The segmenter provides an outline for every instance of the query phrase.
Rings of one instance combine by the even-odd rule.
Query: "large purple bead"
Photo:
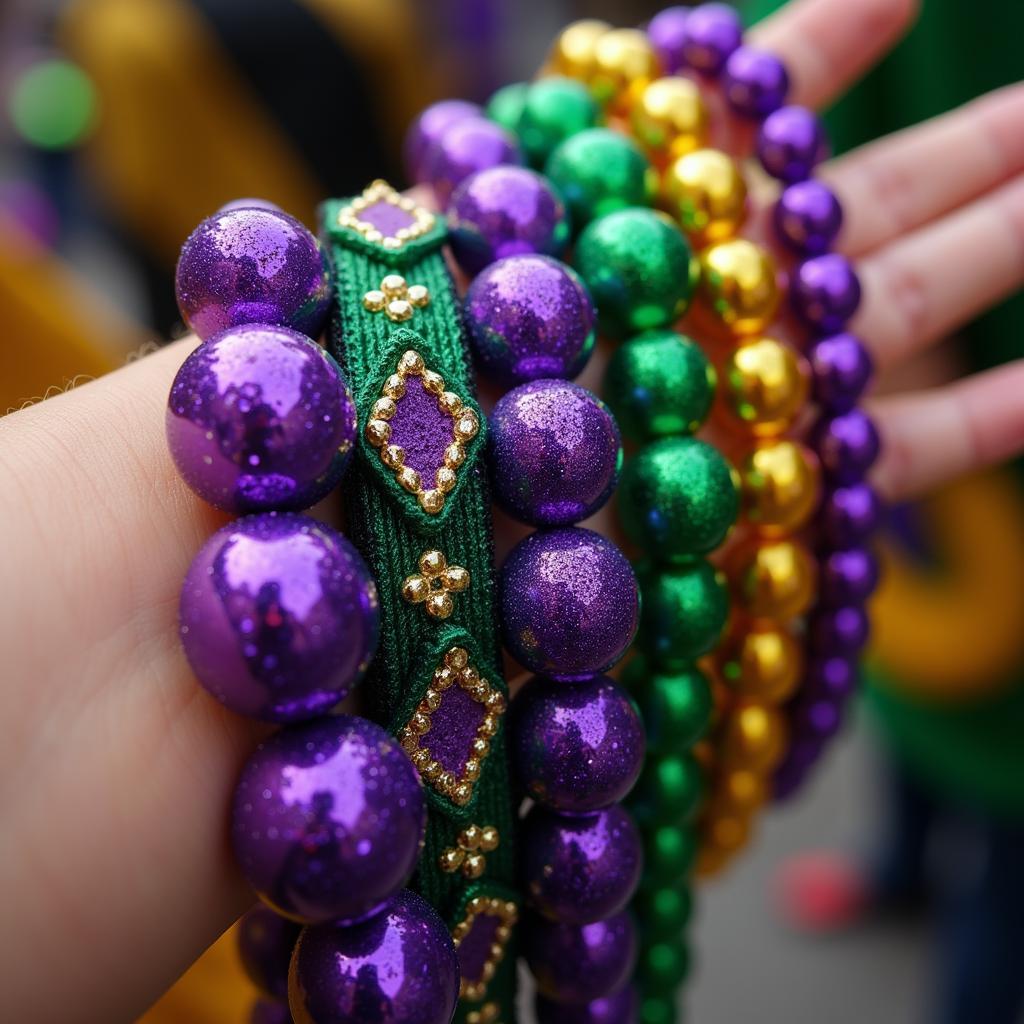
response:
[[[240,961],[249,978],[262,993],[276,1000],[287,1000],[288,972],[292,953],[301,929],[300,925],[281,916],[265,906],[258,904],[244,915],[238,924],[237,937]]]
[[[704,3],[691,10],[683,28],[682,54],[687,64],[705,74],[716,75],[721,71],[729,57],[742,43],[742,25],[738,13],[726,3]]]
[[[586,528],[562,528],[537,532],[523,539],[510,553],[501,571],[499,590],[505,645],[513,656],[529,670],[558,678],[577,679],[607,670],[621,658],[636,633],[639,609],[638,587],[630,563],[612,542]]]
[[[204,500],[230,513],[304,509],[318,502],[337,484],[349,460],[356,437],[356,411],[349,388],[336,362],[308,337],[286,328],[252,324],[227,330],[192,351],[179,370],[171,387],[165,422],[170,453],[185,482]]]
[[[564,815],[535,804],[524,820],[520,837],[523,888],[532,906],[547,918],[569,924],[589,923],[612,915],[625,908],[639,883],[642,861],[642,847],[639,833],[629,813],[618,805],[588,815]]]
[[[324,326],[331,300],[326,257],[316,237],[296,219],[280,211],[249,206],[216,213],[199,224],[183,245],[176,269],[176,290],[179,309],[187,325],[204,340],[231,327],[254,323],[288,327],[315,338]]]
[[[659,64],[667,75],[677,74],[685,65],[682,49],[685,39],[685,25],[690,12],[689,8],[681,6],[672,6],[662,10],[653,17],[647,27],[648,38],[659,60]]]
[[[601,810],[623,799],[634,785],[642,767],[644,752],[644,730],[637,710],[625,691],[614,680],[601,676],[590,680],[569,684],[534,676],[513,699],[510,712],[512,764],[522,787],[531,798],[553,810],[576,814]]]
[[[323,714],[346,696],[358,681],[375,653],[379,623],[377,590],[362,559],[349,542],[330,527],[300,514],[267,513],[235,521],[214,534],[195,557],[184,582],[180,604],[180,632],[185,653],[200,683],[217,699],[238,713],[277,722],[291,722]]]
[[[297,1024],[450,1024],[459,994],[459,969],[455,948],[447,928],[434,909],[419,895],[404,889],[379,914],[363,923],[346,927],[333,922],[314,925],[303,930],[291,964],[289,1004]]]
[[[406,884],[416,865],[426,823],[425,800],[417,771],[399,744],[382,727],[360,718],[345,715],[324,718],[282,730],[261,743],[243,767],[233,798],[232,841],[243,874],[263,900],[280,913],[302,922],[355,921],[375,913]]]
[[[626,985],[634,967],[637,953],[635,927],[628,912],[621,912],[609,918],[584,925],[551,922],[536,915],[529,917],[525,923],[522,947],[539,992],[557,1002],[567,1004],[582,1004],[610,996]]]
[[[866,482],[858,482],[845,486],[839,486],[827,493],[823,500],[819,516],[822,540],[830,547],[841,548],[861,543],[877,530],[882,520],[882,505],[874,489]]]
[[[828,155],[828,143],[819,118],[810,110],[802,106],[791,105],[780,108],[768,115],[762,124],[756,143],[757,154],[765,170],[774,177],[786,183],[801,181],[809,177],[815,166]]]
[[[869,632],[869,620],[864,607],[851,605],[833,609],[818,609],[811,616],[808,623],[809,646],[813,655],[822,656],[836,655],[850,657],[860,652],[867,643]]]
[[[578,1005],[567,1005],[538,994],[535,1000],[535,1014],[538,1024],[639,1024],[637,991],[629,984],[609,996]]]
[[[482,117],[459,119],[444,130],[428,149],[423,159],[423,177],[433,188],[438,201],[443,205],[447,204],[457,186],[475,172],[505,164],[521,165],[524,161],[517,142],[507,130]]]
[[[807,666],[802,691],[813,698],[820,699],[830,699],[838,702],[847,700],[856,688],[858,681],[858,659],[838,655],[812,658]]]
[[[861,295],[860,282],[849,260],[840,254],[833,253],[809,258],[796,267],[790,282],[790,301],[797,316],[811,329],[823,333],[829,333],[841,331],[859,307]]]
[[[880,453],[880,440],[871,418],[860,409],[854,409],[846,413],[824,419],[816,426],[812,435],[815,448],[823,468],[830,482],[842,484],[855,483],[863,478]]]
[[[542,378],[572,378],[579,374],[593,351],[595,340],[595,311],[587,289],[575,271],[556,259],[540,255],[521,255],[501,260],[485,268],[470,285],[465,300],[465,315],[473,351],[485,373],[506,386]]]
[[[747,46],[740,46],[728,58],[722,76],[722,89],[730,105],[737,113],[749,118],[763,118],[777,109],[784,103],[789,87],[789,78],[784,64],[773,54]]]
[[[607,406],[591,392],[574,384],[557,380],[538,380],[515,388],[497,403],[490,418],[491,468],[495,498],[504,510],[516,518],[531,525],[556,526],[571,525],[591,515],[606,503],[617,483],[622,460],[621,438],[615,420]]]
[[[492,262],[509,256],[535,253],[556,256],[564,249],[569,237],[569,227],[565,205],[543,176],[523,167],[503,165],[478,172],[465,179],[455,190],[448,207],[449,241],[458,263],[467,274],[474,275]]]
[[[412,123],[407,131],[403,146],[403,160],[409,180],[415,183],[426,181],[424,163],[427,153],[449,127],[462,120],[483,118],[483,110],[478,104],[458,99],[448,99],[436,102],[424,109]]]
[[[879,579],[879,566],[876,558],[868,549],[858,547],[832,551],[820,563],[819,599],[822,604],[829,607],[864,603],[876,589]]]
[[[841,227],[843,218],[841,206],[834,192],[820,181],[810,179],[792,184],[783,190],[773,210],[773,221],[777,237],[790,248],[801,255],[817,255],[826,252],[835,240]]]
[[[847,412],[856,405],[871,379],[873,372],[873,362],[865,346],[856,336],[848,333],[841,333],[821,339],[810,349],[809,356],[813,374],[814,397],[822,407],[833,413]]]

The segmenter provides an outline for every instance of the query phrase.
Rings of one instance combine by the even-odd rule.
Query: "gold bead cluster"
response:
[[[393,251],[401,249],[404,245],[424,235],[434,227],[435,215],[409,198],[401,195],[386,182],[379,179],[371,183],[363,193],[338,212],[338,225],[356,232],[367,241]],[[412,222],[408,227],[398,229],[394,235],[385,235],[371,222],[360,219],[360,213],[380,202],[384,202],[397,208],[410,215]]]
[[[422,604],[429,616],[439,619],[447,619],[455,609],[452,595],[466,590],[470,584],[470,572],[459,565],[448,565],[445,555],[440,550],[432,549],[421,554],[418,562],[419,574],[408,575],[403,584],[402,596],[409,603]]]
[[[470,932],[476,918],[480,916],[495,916],[500,922],[495,932],[494,942],[490,948],[479,978],[472,979],[462,976],[460,986],[460,997],[472,1001],[482,1000],[487,988],[504,956],[505,946],[518,917],[518,909],[514,902],[492,897],[476,896],[468,902],[466,916],[453,930],[452,937],[456,950]]]
[[[486,853],[495,851],[499,844],[499,832],[494,826],[479,826],[474,824],[469,826],[458,835],[455,846],[446,848],[439,858],[440,869],[447,873],[461,872],[467,879],[478,879],[486,869]]]
[[[464,405],[460,396],[447,389],[445,380],[441,375],[426,368],[423,358],[417,351],[409,349],[400,357],[395,373],[388,377],[383,387],[381,396],[374,404],[364,431],[367,441],[378,450],[381,460],[392,471],[401,487],[418,498],[420,506],[429,514],[437,514],[443,509],[447,494],[453,490],[457,481],[457,471],[466,459],[465,445],[479,432],[479,421],[476,413]],[[413,376],[420,377],[424,389],[436,397],[438,408],[452,419],[452,441],[444,452],[444,465],[436,470],[433,486],[425,488],[419,471],[405,464],[406,452],[401,446],[390,444],[391,430],[390,422],[397,410],[397,404],[405,396],[407,379]]]
[[[451,647],[434,671],[431,683],[409,721],[398,734],[399,740],[423,779],[437,791],[459,806],[468,805],[481,772],[483,763],[492,748],[490,742],[497,731],[500,717],[505,713],[506,703],[504,695],[490,684],[469,661],[468,651],[461,647]],[[431,715],[441,706],[445,691],[454,685],[460,686],[485,709],[460,774],[444,768],[431,752],[428,738],[432,725]]]
[[[496,1024],[499,1014],[499,1007],[497,1003],[493,1002],[487,1002],[477,1010],[473,1010],[467,1013],[466,1018],[466,1024]]]
[[[396,274],[389,274],[383,278],[379,289],[370,290],[364,294],[362,301],[365,309],[374,313],[384,312],[388,319],[393,322],[406,322],[413,316],[415,309],[427,307],[430,301],[429,289],[422,285],[409,285],[403,276]]]

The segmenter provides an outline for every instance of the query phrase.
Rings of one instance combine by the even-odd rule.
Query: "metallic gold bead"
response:
[[[471,751],[474,756],[480,759],[487,757],[490,751],[490,744],[488,740],[482,736],[477,736],[473,741],[471,745]]]
[[[428,715],[417,712],[411,718],[408,726],[412,732],[421,737],[430,731],[431,725],[431,721]]]
[[[785,431],[805,405],[809,390],[809,371],[806,361],[790,346],[770,337],[759,337],[746,342],[733,351],[724,364],[722,376],[722,393],[725,405],[756,436],[768,436]]]
[[[594,69],[589,82],[592,93],[599,102],[615,106],[626,100],[628,92],[638,93],[658,72],[657,58],[645,33],[636,29],[612,29],[599,36],[594,45]]]
[[[784,752],[786,733],[785,720],[780,710],[755,702],[743,702],[736,705],[723,724],[721,748],[723,759],[737,768],[745,768],[764,774],[774,769]]]
[[[487,714],[481,721],[478,730],[479,735],[488,738],[493,737],[497,731],[498,724],[495,716],[491,714]]]
[[[740,227],[746,215],[747,191],[743,175],[737,162],[725,153],[714,149],[698,149],[674,160],[664,172],[663,191],[665,203],[695,246],[699,248],[731,238]]]
[[[399,372],[405,375],[418,375],[422,373],[424,369],[424,362],[421,355],[414,350],[407,350],[402,356],[399,361]]]
[[[436,396],[441,395],[444,390],[445,382],[443,377],[434,371],[424,370],[422,377],[422,383],[425,390]]]
[[[486,704],[489,710],[499,714],[505,710],[506,702],[504,695],[500,692],[496,690],[490,693],[487,699]]]
[[[748,844],[750,833],[750,821],[748,817],[735,814],[723,813],[717,814],[713,808],[709,815],[706,826],[706,830],[709,840],[719,849],[731,854],[738,851]]]
[[[443,493],[435,488],[421,492],[418,496],[419,503],[426,512],[433,514],[440,512],[444,505],[445,497]]]
[[[700,254],[701,274],[698,289],[698,303],[714,325],[736,336],[755,334],[763,331],[772,320],[778,307],[779,295],[774,261],[766,249],[745,239],[735,239],[714,244]]]
[[[422,769],[422,774],[427,780],[432,782],[438,780],[443,771],[442,766],[436,760],[430,759]]]
[[[784,538],[776,540],[756,540],[739,546],[729,557],[729,572],[738,606],[755,619],[770,619],[781,622],[797,617],[807,611],[815,596],[817,579],[817,566],[807,549],[799,541]]]
[[[436,779],[437,786],[443,792],[448,792],[453,789],[456,783],[456,776],[450,771],[443,769]]]
[[[462,775],[464,779],[471,782],[476,781],[479,777],[481,769],[481,763],[475,758],[469,758],[464,764]]]
[[[482,829],[477,825],[474,824],[469,826],[461,832],[458,838],[459,845],[468,850],[474,850],[478,849],[482,838]]]
[[[394,415],[396,411],[396,404],[394,400],[388,397],[383,397],[375,401],[371,414],[375,418],[385,420],[390,420]]]
[[[391,432],[390,424],[385,420],[373,418],[368,421],[365,430],[366,437],[369,443],[374,447],[380,447],[388,442]]]
[[[413,316],[414,310],[411,304],[406,299],[393,299],[388,304],[386,308],[386,314],[389,320],[393,322],[404,322],[408,320]]]
[[[405,296],[407,286],[405,278],[396,274],[390,274],[385,276],[381,284],[381,291],[389,298],[401,298]]]
[[[418,738],[414,732],[406,726],[399,733],[399,740],[403,748],[411,756],[418,748]]]
[[[433,682],[435,687],[440,691],[446,690],[456,682],[456,675],[450,667],[445,667],[435,671]]]
[[[438,469],[435,474],[435,482],[438,489],[444,493],[448,493],[452,491],[456,485],[457,479],[455,471],[448,467],[444,466]]]
[[[468,665],[468,653],[463,647],[453,647],[445,654],[444,661],[447,667],[456,672],[460,672]]]
[[[486,867],[486,859],[481,853],[470,853],[465,858],[462,868],[462,872],[464,876],[470,879],[476,879],[482,876]]]
[[[480,677],[479,672],[474,665],[468,665],[461,671],[460,678],[461,684],[467,689],[476,686],[480,681]]]
[[[382,390],[385,397],[387,397],[396,401],[400,399],[405,395],[406,387],[404,378],[398,374],[393,374],[388,377]]]
[[[423,774],[426,768],[431,762],[430,752],[422,748],[414,750],[410,755],[415,767]]]
[[[466,857],[466,851],[455,847],[444,849],[439,859],[439,865],[442,871],[448,873],[452,873],[460,869]]]
[[[466,590],[470,584],[470,572],[461,566],[450,566],[444,570],[442,577],[442,583],[446,590],[457,593]]]
[[[454,429],[457,436],[460,440],[466,441],[472,439],[477,433],[479,429],[479,423],[475,413],[470,410],[466,410],[455,423]]]
[[[450,391],[443,391],[438,398],[438,405],[442,410],[450,415],[454,416],[458,414],[462,408],[463,403],[461,397]]]
[[[429,582],[421,576],[410,576],[404,581],[402,589],[402,595],[405,600],[411,603],[419,603],[426,600],[430,595],[431,590]]]
[[[428,305],[430,301],[430,294],[428,288],[422,285],[413,285],[408,288],[407,295],[408,301],[415,307],[422,308]]]
[[[451,616],[454,609],[454,604],[449,594],[443,592],[431,595],[427,601],[426,608],[428,614],[437,619],[445,619]]]
[[[430,576],[440,575],[444,571],[447,566],[447,562],[443,552],[433,549],[422,553],[418,561],[419,570],[425,575]]]
[[[727,772],[718,782],[714,798],[716,807],[723,808],[741,817],[750,817],[764,804],[768,797],[768,787],[764,778],[757,773],[744,769]]]
[[[463,782],[456,786],[449,797],[458,805],[463,806],[468,803],[472,796],[472,788],[470,784]]]
[[[380,312],[385,308],[387,299],[384,293],[379,290],[371,290],[364,294],[363,299],[363,305],[366,310],[373,312]]]
[[[792,441],[780,440],[759,445],[745,458],[739,467],[743,512],[747,520],[761,532],[771,536],[796,532],[806,524],[818,504],[820,473],[818,462],[809,449]]]
[[[493,826],[484,826],[481,831],[480,848],[486,852],[490,852],[496,849],[499,844],[499,833],[497,828]]]
[[[433,688],[428,688],[424,693],[423,702],[430,711],[435,711],[442,704],[442,697],[440,693]]]
[[[718,656],[721,676],[732,691],[742,696],[773,704],[780,704],[795,692],[803,672],[803,656],[800,646],[788,630],[781,626],[758,625],[726,643]]]
[[[391,444],[387,444],[381,450],[381,460],[390,468],[396,470],[401,469],[404,463],[405,451],[401,446]]]
[[[421,483],[421,478],[419,472],[407,466],[403,466],[396,474],[399,484],[406,490],[412,493],[416,493],[420,489]]]
[[[466,453],[465,448],[460,444],[456,442],[448,446],[445,451],[444,456],[445,465],[449,468],[456,469],[465,461]]]
[[[608,23],[597,19],[585,19],[570,23],[557,37],[548,58],[548,67],[555,73],[585,81],[589,81],[595,71],[595,47],[598,40],[612,28]]]
[[[697,149],[706,143],[708,128],[708,114],[698,86],[691,80],[676,75],[656,79],[645,86],[637,94],[631,110],[631,121],[636,138],[653,156],[671,160]]]

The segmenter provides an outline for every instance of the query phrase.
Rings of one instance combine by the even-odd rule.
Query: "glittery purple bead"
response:
[[[538,994],[535,999],[535,1014],[538,1024],[639,1024],[637,991],[630,985],[626,985],[610,996],[577,1005],[567,1005]]]
[[[641,771],[644,752],[644,731],[638,713],[624,690],[612,680],[604,676],[569,684],[534,676],[511,701],[511,757],[520,783],[530,797],[552,810],[580,814],[605,808],[625,798]]]
[[[267,513],[236,520],[213,535],[195,557],[184,582],[180,604],[180,632],[185,653],[200,683],[217,699],[237,713],[277,722],[297,721],[326,712],[350,692],[367,667],[376,649],[379,619],[377,590],[361,557],[346,539],[326,525],[303,515]]]
[[[683,48],[685,40],[685,26],[691,9],[680,6],[673,6],[664,9],[652,18],[647,28],[648,38],[666,75],[674,75],[684,67]]]
[[[822,740],[829,740],[842,728],[844,704],[828,698],[810,698],[802,696],[795,701],[791,711],[791,725],[794,732],[800,735],[815,736]]]
[[[264,208],[246,207],[217,213],[200,223],[185,242],[177,264],[176,290],[179,309],[187,325],[204,340],[230,327],[253,323],[288,327],[315,338],[324,326],[331,300],[326,257],[316,237],[296,219],[284,213]]]
[[[517,141],[510,133],[495,123],[481,117],[458,120],[445,129],[427,150],[423,162],[423,174],[427,182],[432,185],[438,201],[443,205],[447,204],[457,186],[475,172],[505,164],[522,165],[523,159]]]
[[[838,487],[826,493],[819,515],[822,539],[830,547],[841,548],[861,543],[870,537],[879,527],[882,517],[882,505],[874,489],[866,482],[858,482],[850,485]]]
[[[617,483],[622,457],[621,439],[615,420],[607,406],[592,393],[568,381],[540,380],[516,387],[497,403],[490,418],[491,468],[495,500],[508,514],[531,525],[558,526],[571,525],[591,515],[606,503]]]
[[[449,241],[458,263],[467,274],[474,275],[492,262],[509,256],[535,253],[556,256],[564,249],[569,237],[569,226],[564,202],[542,176],[527,168],[503,165],[478,172],[463,180],[453,194],[448,207]]]
[[[360,718],[345,715],[325,718],[283,729],[260,744],[243,768],[233,797],[232,842],[242,873],[261,897],[278,912],[303,922],[359,920],[378,911],[408,880],[416,865],[426,823],[425,800],[417,771],[399,744],[382,727]]]
[[[634,637],[638,623],[639,600],[636,580],[629,562],[613,543],[588,529],[562,528],[533,533],[514,547],[501,570],[499,590],[505,644],[511,654],[528,669],[554,677],[580,678],[607,670],[619,660]]]
[[[465,301],[465,317],[474,353],[485,373],[506,386],[542,378],[571,378],[580,373],[592,353],[595,342],[595,313],[588,291],[574,270],[555,259],[540,255],[512,256],[489,266],[470,284]]]
[[[184,481],[205,501],[234,514],[257,511],[306,509],[322,499],[339,481],[353,449],[357,427],[355,405],[343,375],[334,360],[308,337],[285,328],[252,324],[226,330],[194,350],[179,369],[170,392],[165,420],[169,450]]]
[[[274,1000],[286,1000],[290,959],[301,928],[298,924],[280,916],[266,906],[257,905],[245,914],[239,923],[237,934],[239,957],[248,977],[262,993]]]
[[[832,253],[809,258],[796,267],[790,280],[790,297],[792,306],[798,317],[813,330],[824,333],[839,332],[858,309],[861,296],[860,282],[849,260],[840,254]]]
[[[634,924],[628,912],[622,912],[604,920],[584,925],[552,922],[532,914],[524,924],[522,940],[523,951],[540,993],[557,1002],[567,1004],[582,1004],[610,996],[626,985],[636,960],[636,937]]]
[[[879,568],[877,560],[869,550],[859,547],[830,552],[820,564],[819,600],[824,606],[831,607],[864,603],[876,589],[879,579]]]
[[[303,929],[293,960],[290,989],[290,1007],[296,1022],[309,1024],[451,1024],[459,991],[459,967],[453,943],[445,923],[423,898],[405,889],[389,903],[383,912],[361,924],[346,927],[330,922]]]
[[[251,1024],[292,1024],[293,1019],[286,1003],[261,998],[254,1003],[249,1020]]]
[[[742,41],[742,24],[736,11],[729,5],[722,3],[704,3],[690,11],[683,28],[682,55],[688,65],[706,74],[717,75],[733,52],[739,47]]]
[[[409,180],[414,183],[426,182],[424,162],[431,148],[451,125],[463,120],[478,119],[484,116],[482,108],[478,104],[458,99],[447,99],[435,103],[424,109],[412,123],[407,131],[403,146],[403,160]]]
[[[851,656],[859,652],[866,644],[869,633],[869,620],[866,612],[862,606],[846,606],[841,608],[816,610],[809,619],[808,627],[809,645],[812,653],[819,656],[828,655],[842,655]]]
[[[255,208],[273,211],[283,213],[283,209],[278,205],[266,199],[255,197],[242,197],[230,201],[220,206],[216,212],[221,213],[241,209]]]
[[[570,924],[589,923],[615,914],[626,906],[638,885],[642,864],[642,848],[639,833],[629,813],[618,805],[589,815],[563,815],[535,805],[524,820],[520,837],[523,888],[531,905],[548,919]]]
[[[838,702],[847,700],[855,690],[858,682],[858,659],[841,656],[812,658],[807,666],[802,691],[813,698],[830,699]]]
[[[789,77],[784,65],[774,54],[741,45],[730,56],[726,62],[722,78],[723,91],[730,105],[738,113],[749,118],[763,118],[778,109],[785,101],[789,87]]]
[[[773,218],[776,235],[787,246],[801,255],[818,255],[827,251],[835,240],[842,225],[843,215],[841,206],[834,192],[820,181],[810,179],[793,183],[783,190],[774,208]]]
[[[840,333],[820,340],[810,350],[808,354],[813,373],[814,396],[817,402],[825,409],[833,413],[847,412],[855,406],[870,382],[873,372],[873,362],[865,346],[856,336],[848,333]]]
[[[765,170],[774,177],[786,183],[801,181],[809,176],[816,165],[828,155],[828,143],[820,120],[813,112],[802,106],[791,105],[782,107],[767,116],[761,127],[756,144],[757,154]]]
[[[854,483],[862,479],[880,453],[880,442],[877,432],[870,418],[861,409],[854,409],[846,413],[822,420],[813,431],[814,446],[823,468],[830,482],[844,484]]]

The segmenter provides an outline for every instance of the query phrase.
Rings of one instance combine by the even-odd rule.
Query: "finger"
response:
[[[882,454],[873,473],[874,483],[888,500],[904,500],[918,497],[961,475],[1014,457],[1024,450],[1024,359],[972,377],[963,381],[928,391],[877,399],[871,406],[882,437]]]
[[[896,241],[861,263],[859,269],[865,300],[854,321],[853,329],[866,341],[880,368],[895,365],[938,340],[1017,288],[1024,279],[1024,177],[930,225]]]
[[[791,78],[790,102],[821,108],[841,93],[887,53],[913,22],[919,6],[915,0],[794,0],[753,28],[749,35],[751,43],[775,53],[785,63]]]
[[[1015,85],[992,93],[949,113],[861,148],[822,167],[821,176],[833,186],[843,204],[846,215],[840,246],[849,255],[860,255],[910,231],[986,193],[1024,170],[1024,85]]]

